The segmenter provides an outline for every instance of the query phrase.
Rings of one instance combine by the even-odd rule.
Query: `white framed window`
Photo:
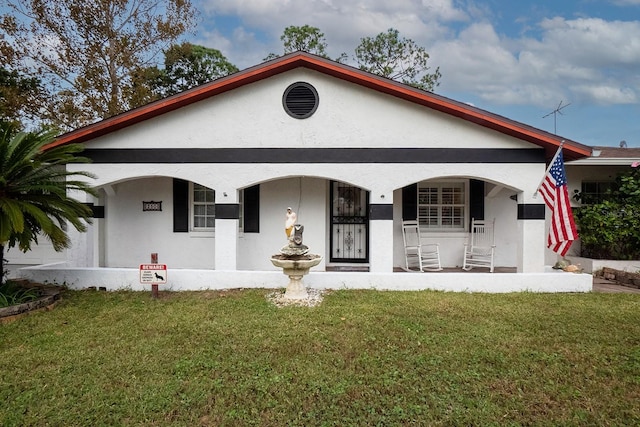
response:
[[[429,231],[465,231],[467,227],[469,207],[469,181],[465,180],[447,181],[423,181],[418,184],[418,207],[417,218],[422,229]]]
[[[215,191],[209,188],[196,183],[191,183],[191,223],[191,229],[195,231],[211,231],[215,229]]]

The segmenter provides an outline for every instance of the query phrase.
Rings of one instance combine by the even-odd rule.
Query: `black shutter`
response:
[[[256,185],[244,189],[244,197],[243,201],[244,207],[244,212],[243,221],[244,219],[243,230],[246,233],[259,233],[260,219],[259,215],[260,213],[260,185]]]
[[[188,232],[189,228],[189,182],[181,179],[173,179],[173,232]]]
[[[469,187],[470,189],[470,194],[469,198],[470,202],[470,213],[469,224],[471,224],[471,219],[474,218],[477,220],[484,220],[484,200],[485,196],[484,185],[484,181],[471,179]]]
[[[402,189],[402,216],[403,220],[417,220],[417,209],[418,205],[417,192],[417,184],[413,184],[408,186],[407,186]]]

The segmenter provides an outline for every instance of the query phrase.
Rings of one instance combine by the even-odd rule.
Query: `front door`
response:
[[[340,182],[332,181],[331,186],[331,262],[356,263],[368,263],[368,228],[369,224],[368,211],[368,192],[360,188]]]

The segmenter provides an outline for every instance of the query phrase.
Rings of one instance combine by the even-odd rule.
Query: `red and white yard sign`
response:
[[[140,264],[140,282],[143,284],[166,284],[167,280],[167,266],[164,264]]]

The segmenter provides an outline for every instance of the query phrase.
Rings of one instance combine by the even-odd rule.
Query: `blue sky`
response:
[[[549,114],[560,104],[566,105],[557,116],[557,134],[588,145],[618,146],[623,139],[629,147],[640,147],[640,0],[324,0],[193,0],[200,13],[200,22],[195,34],[189,36],[192,42],[221,50],[230,61],[242,69],[260,63],[270,52],[282,53],[281,33],[289,25],[312,25],[324,32],[330,57],[336,57],[345,51],[351,58],[362,37],[373,36],[392,27],[428,50],[432,67],[439,67],[443,76],[437,93],[554,133],[554,116]]]

